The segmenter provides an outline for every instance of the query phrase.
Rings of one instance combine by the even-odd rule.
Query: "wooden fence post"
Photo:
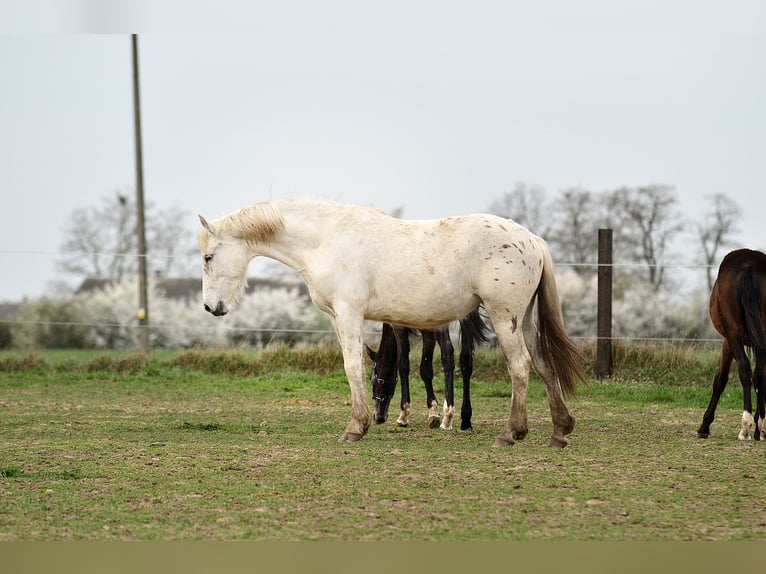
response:
[[[596,374],[599,379],[611,377],[612,369],[612,281],[613,277],[612,256],[612,229],[598,229],[598,292],[597,315],[597,364]]]

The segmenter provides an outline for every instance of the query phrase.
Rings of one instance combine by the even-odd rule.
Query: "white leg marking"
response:
[[[742,427],[738,437],[739,440],[748,440],[752,439],[752,434],[755,427],[755,422],[752,414],[746,411],[743,411],[742,420]]]
[[[443,410],[443,418],[441,424],[441,428],[444,430],[452,430],[452,423],[454,415],[454,406],[448,407],[445,399]]]
[[[410,404],[408,402],[401,411],[397,420],[397,425],[401,427],[407,427],[409,423],[409,418],[411,410]]]

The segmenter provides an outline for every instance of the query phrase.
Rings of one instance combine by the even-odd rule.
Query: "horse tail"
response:
[[[541,240],[540,243],[543,250],[543,270],[537,291],[539,343],[542,355],[547,365],[551,368],[565,393],[573,397],[576,392],[576,379],[585,380],[585,374],[582,364],[582,358],[577,348],[568,337],[564,325],[563,320],[551,255],[545,242]]]
[[[747,269],[743,274],[738,285],[737,296],[738,302],[742,311],[746,336],[750,347],[761,352],[766,352],[766,339],[760,313],[761,307],[761,293],[753,269]]]
[[[488,327],[485,321],[484,321],[478,308],[460,320],[460,332],[461,344],[466,343],[470,352],[473,352],[476,343],[484,343],[489,342]]]

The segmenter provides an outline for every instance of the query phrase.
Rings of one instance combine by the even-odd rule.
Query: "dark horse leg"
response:
[[[712,395],[708,406],[703,416],[703,421],[697,432],[698,438],[708,438],[709,430],[714,418],[716,408],[722,393],[727,384],[732,360],[737,361],[738,373],[743,392],[743,403],[742,426],[738,436],[739,440],[749,440],[756,427],[753,415],[751,393],[753,382],[753,376],[751,366],[743,345],[738,341],[734,344],[725,339],[722,346],[721,363],[714,379]],[[756,388],[757,399],[759,403],[763,400],[757,385]]]
[[[744,347],[740,343],[732,347],[732,352],[737,363],[738,367],[738,372],[743,392],[743,404],[742,425],[738,437],[741,440],[747,440],[752,438],[752,434],[755,428],[755,423],[753,415],[751,389],[752,391],[753,375],[750,362]]]
[[[696,433],[699,438],[708,438],[710,433],[710,426],[714,420],[716,408],[720,398],[726,386],[728,381],[731,364],[733,357],[728,341],[724,339],[722,347],[720,363],[718,370],[714,378],[711,398],[707,408],[703,416],[702,423]]]
[[[452,430],[452,420],[454,416],[454,371],[455,367],[454,350],[451,340],[448,327],[435,332],[437,342],[440,348],[441,361],[444,373],[445,383],[445,399],[443,411],[443,418],[440,425],[442,429],[448,430]]]
[[[756,413],[755,420],[756,424],[754,436],[755,440],[766,440],[766,354],[756,351],[755,355],[755,370],[753,378],[753,383],[756,394]]]
[[[428,424],[430,428],[437,428],[441,421],[438,411],[438,404],[433,387],[433,358],[436,342],[436,335],[434,331],[428,330],[421,331],[423,343],[423,347],[420,366],[420,375],[425,387],[427,396]]]
[[[410,361],[409,356],[410,352],[409,329],[402,327],[395,327],[394,330],[396,337],[398,352],[398,366],[399,376],[401,383],[401,390],[400,413],[396,421],[398,426],[403,427],[407,427],[409,423],[409,418],[411,410],[411,403],[409,383],[410,365]]]

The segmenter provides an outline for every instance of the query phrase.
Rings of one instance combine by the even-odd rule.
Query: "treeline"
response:
[[[698,262],[706,280],[704,284],[710,291],[716,274],[716,267],[725,253],[736,246],[736,224],[743,212],[736,202],[724,194],[718,193],[701,198],[707,208],[699,220],[692,219],[682,211],[676,189],[668,185],[651,185],[594,191],[579,187],[566,188],[550,198],[543,187],[518,182],[515,187],[490,206],[492,212],[515,220],[547,240],[556,262],[575,263],[574,270],[581,275],[589,275],[589,267],[596,263],[598,250],[598,228],[613,228],[614,261],[623,265],[636,264],[631,272],[621,274],[626,281],[644,281],[655,291],[676,289],[678,285],[668,280],[666,270],[676,262]]]

